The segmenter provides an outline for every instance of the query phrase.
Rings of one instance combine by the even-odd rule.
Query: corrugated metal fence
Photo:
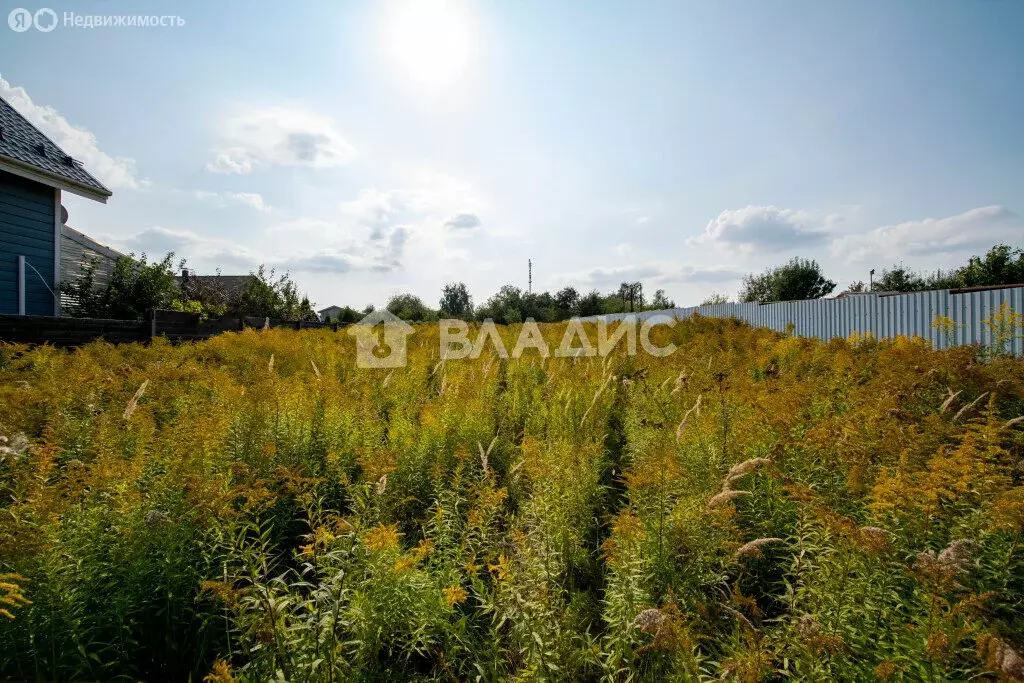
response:
[[[625,314],[609,314],[584,318],[589,322],[601,318],[610,322],[634,315],[641,320],[662,314],[684,319],[696,314],[708,317],[737,318],[759,327],[766,327],[782,332],[791,328],[796,335],[827,340],[837,337],[848,337],[855,333],[882,338],[901,336],[915,336],[930,340],[936,349],[973,343],[988,347],[1001,345],[1003,351],[1024,356],[1024,328],[1020,325],[1024,314],[1024,284],[1010,287],[931,291],[901,294],[871,293],[845,295],[841,298],[771,303],[731,303]]]

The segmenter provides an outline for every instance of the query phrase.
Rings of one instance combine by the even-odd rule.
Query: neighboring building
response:
[[[241,305],[243,295],[248,288],[250,283],[256,279],[256,275],[196,275],[184,268],[178,280],[179,287],[187,294],[190,299],[201,301],[207,304],[225,306],[229,312],[236,311]]]
[[[326,322],[328,319],[332,320],[336,320],[343,310],[340,306],[332,305],[318,311],[318,316],[322,322]]]
[[[68,192],[104,203],[112,193],[84,169],[80,163],[65,153],[0,97],[0,314],[60,315],[60,300],[57,294],[61,273],[63,237],[62,191]]]
[[[67,283],[79,279],[88,267],[92,267],[93,287],[105,288],[111,281],[117,260],[126,255],[98,242],[65,224],[62,227],[62,238],[60,244],[60,282]],[[61,294],[61,302],[64,307],[74,303],[67,295]]]

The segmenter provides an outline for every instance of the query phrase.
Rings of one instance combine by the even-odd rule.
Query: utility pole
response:
[[[869,291],[873,291],[873,277],[875,273],[875,269],[871,269],[869,273]]]
[[[532,294],[532,260],[528,259],[528,294]]]

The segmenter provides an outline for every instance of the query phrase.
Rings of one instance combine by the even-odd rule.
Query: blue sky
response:
[[[807,2],[569,2],[450,0],[285,3],[109,0],[49,5],[58,13],[182,16],[185,26],[82,28],[60,25],[51,33],[4,31],[0,45],[0,93],[115,191],[107,206],[68,196],[69,224],[120,249],[159,254],[172,249],[200,272],[244,273],[261,262],[290,272],[318,305],[382,303],[393,293],[410,290],[435,304],[442,283],[461,279],[481,301],[507,282],[526,287],[526,259],[533,259],[535,288],[613,289],[621,280],[643,280],[647,289],[662,288],[680,304],[695,304],[712,290],[734,295],[743,274],[799,256],[817,258],[840,287],[897,261],[922,269],[952,266],[1000,241],[1024,242],[1024,3],[1014,0]]]

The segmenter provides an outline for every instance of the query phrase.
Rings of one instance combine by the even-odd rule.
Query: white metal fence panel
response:
[[[1024,284],[1010,287],[969,290],[939,290],[901,294],[864,293],[846,296],[842,298],[770,303],[730,303],[633,313],[611,314],[587,317],[585,321],[617,321],[633,315],[639,320],[666,315],[683,320],[697,314],[705,317],[736,318],[758,327],[767,327],[780,332],[790,329],[798,336],[815,337],[826,341],[836,337],[846,338],[855,333],[882,338],[893,338],[898,336],[919,337],[930,341],[936,349],[974,343],[986,347],[1001,346],[1004,351],[1024,356]]]

